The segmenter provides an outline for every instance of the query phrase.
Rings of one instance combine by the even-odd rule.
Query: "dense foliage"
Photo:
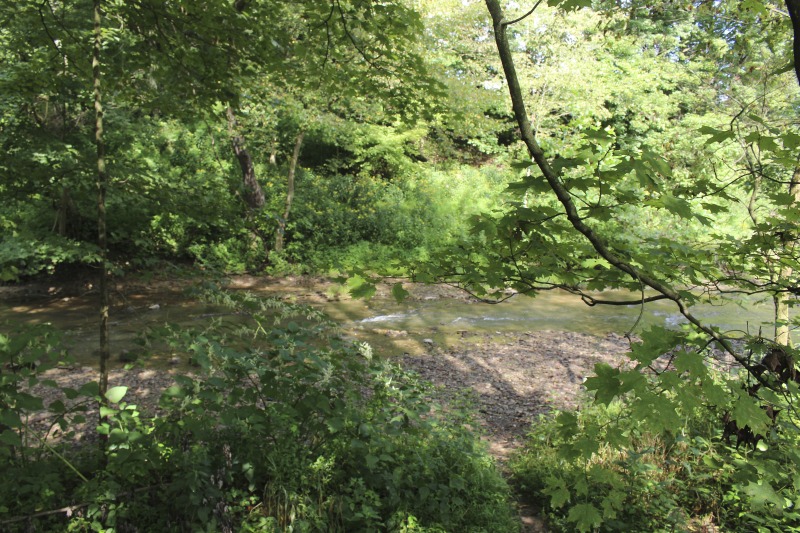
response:
[[[419,281],[448,281],[489,300],[560,288],[593,305],[642,305],[657,299],[671,301],[688,322],[684,329],[637,332],[627,367],[598,367],[586,384],[597,410],[541,423],[518,461],[517,476],[564,528],[639,530],[690,526],[702,519],[734,529],[771,530],[797,528],[798,375],[792,337],[800,260],[797,229],[800,192],[798,93],[791,47],[795,1],[551,0],[530,5],[462,0],[127,2],[4,2],[0,22],[0,281],[12,282],[79,263],[118,273],[169,259],[225,272],[312,273],[358,272],[353,292],[369,296],[372,274],[408,275]],[[44,331],[4,338],[6,355],[33,359],[7,362],[20,372],[2,374],[4,442],[25,480],[52,469],[34,489],[34,510],[7,504],[5,513],[28,513],[54,504],[54,486],[80,486],[101,521],[130,520],[154,496],[153,485],[177,498],[190,492],[174,480],[196,479],[198,499],[172,527],[224,520],[311,528],[464,527],[466,515],[480,529],[508,519],[496,506],[504,491],[456,417],[441,428],[422,415],[425,395],[402,371],[387,385],[391,371],[329,337],[298,349],[315,327],[306,323],[296,331],[255,327],[268,349],[245,347],[230,333],[184,332],[174,342],[193,351],[207,377],[185,381],[164,402],[170,416],[145,420],[118,396],[106,409],[100,431],[111,433],[103,473],[81,485],[43,443],[31,457],[22,416],[41,406],[18,386],[55,344]],[[774,320],[743,331],[722,331],[695,318],[695,303],[756,294],[774,307]],[[302,384],[306,412],[286,410],[281,395]],[[131,509],[118,510],[97,500],[103,494],[124,495]],[[319,444],[318,456],[288,450],[298,442]],[[627,301],[605,299],[598,290],[628,290]],[[132,493],[111,489],[129,475],[138,482]],[[428,450],[435,464],[419,462],[413,448]],[[89,388],[68,393],[91,401],[99,392]],[[429,482],[430,499],[409,489]],[[97,239],[97,209],[108,236]],[[468,500],[482,518],[462,514]],[[448,467],[460,474],[440,483]],[[200,505],[211,514],[190,516]]]
[[[46,365],[32,368],[25,363],[58,358],[59,342],[52,332],[32,331],[0,339],[2,362],[18,370],[1,375],[0,392],[4,428],[1,452],[5,475],[1,487],[0,525],[4,531],[129,531],[235,530],[240,531],[515,531],[516,525],[508,499],[508,488],[479,441],[466,428],[469,413],[450,409],[445,418],[430,399],[430,390],[414,376],[372,355],[371,347],[339,339],[331,323],[312,309],[213,290],[211,300],[237,314],[240,320],[214,321],[190,329],[167,324],[143,337],[152,348],[168,345],[190,357],[197,368],[164,393],[157,415],[125,401],[126,387],[110,388],[99,434],[108,436],[106,452],[98,457],[97,448],[55,451],[41,439],[49,423],[68,436],[81,428],[87,404],[95,403],[96,383],[61,391],[67,396],[46,406],[30,392],[30,385],[56,386],[41,377]],[[29,412],[46,407],[50,417],[33,425]],[[68,508],[72,510],[44,514],[36,518],[37,511]]]

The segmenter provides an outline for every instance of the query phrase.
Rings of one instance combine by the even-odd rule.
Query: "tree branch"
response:
[[[571,225],[588,240],[597,253],[614,267],[630,276],[635,280],[653,289],[676,304],[680,312],[688,321],[715,341],[727,352],[746,368],[750,368],[748,362],[742,355],[737,353],[729,341],[718,332],[705,325],[690,312],[683,298],[677,290],[640,270],[616,251],[581,218],[568,190],[550,164],[534,135],[523,98],[506,32],[502,9],[498,0],[485,0],[493,22],[496,43],[507,82],[514,113],[520,128],[520,135],[529,152],[564,209]],[[800,0],[787,0],[787,2],[796,2],[800,7]]]
[[[531,10],[530,9],[527,13],[520,17],[509,22],[504,23],[504,26],[509,26],[517,23],[523,20],[533,14],[536,9],[538,8],[542,1],[543,0],[538,0]]]

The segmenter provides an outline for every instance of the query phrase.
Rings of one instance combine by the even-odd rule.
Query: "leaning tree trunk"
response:
[[[735,350],[729,341],[712,328],[704,324],[691,313],[682,295],[671,286],[646,272],[608,245],[604,238],[585,222],[578,210],[569,191],[551,165],[537,141],[529,119],[506,31],[508,26],[522,19],[506,22],[499,0],[484,0],[491,15],[496,45],[505,76],[514,114],[518,125],[521,139],[526,146],[531,157],[542,173],[550,188],[563,208],[568,222],[589,242],[599,256],[603,258],[615,268],[629,275],[640,283],[653,289],[661,295],[675,303],[680,313],[693,325],[712,339],[743,366],[749,369],[750,362]],[[527,16],[534,12],[531,9]]]
[[[281,252],[284,246],[284,238],[286,226],[288,221],[294,197],[295,189],[295,177],[297,164],[305,133],[302,129],[297,135],[293,152],[289,164],[287,184],[287,193],[284,213],[282,217],[279,221],[279,225],[276,234],[274,251]]]
[[[101,20],[101,0],[93,0],[94,11],[93,15],[94,23],[94,42],[92,62],[92,69],[95,113],[96,111],[95,138],[97,154],[97,176],[96,180],[98,216],[98,245],[100,249],[100,272],[99,287],[101,299],[100,308],[100,347],[99,395],[101,403],[105,403],[108,386],[108,361],[110,357],[109,330],[109,297],[107,273],[107,239],[105,198],[108,178],[105,163],[105,148],[103,130],[103,110],[101,96],[101,70],[100,57],[102,45]],[[105,441],[101,438],[101,447],[105,447]]]
[[[226,113],[227,113],[228,124],[231,135],[231,141],[234,152],[241,168],[244,188],[244,199],[249,208],[253,210],[262,208],[265,203],[265,196],[263,190],[258,182],[256,178],[252,157],[245,147],[245,142],[244,138],[238,131],[238,126],[233,108],[228,106]]]

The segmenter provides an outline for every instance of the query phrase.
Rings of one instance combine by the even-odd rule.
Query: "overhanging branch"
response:
[[[730,342],[718,332],[702,323],[690,312],[684,300],[678,291],[636,267],[608,245],[608,243],[589,226],[581,218],[569,192],[549,162],[536,139],[527,113],[506,32],[508,24],[504,19],[503,12],[498,0],[484,0],[492,18],[496,44],[506,78],[515,116],[520,129],[520,135],[530,154],[564,209],[568,219],[572,226],[587,239],[597,253],[614,267],[630,276],[635,280],[655,290],[666,299],[673,301],[683,316],[699,330],[703,332],[716,342],[742,365],[749,369],[750,365],[746,358],[736,352]],[[800,7],[800,0],[787,0],[787,3],[797,3]]]

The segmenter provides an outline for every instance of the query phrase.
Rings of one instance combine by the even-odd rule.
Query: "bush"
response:
[[[39,530],[72,530],[215,531],[227,527],[244,531],[516,531],[517,527],[507,486],[480,442],[466,427],[468,414],[449,410],[445,419],[431,404],[428,386],[396,366],[373,357],[370,346],[340,340],[328,322],[315,311],[278,302],[214,292],[214,303],[233,306],[245,322],[219,322],[194,331],[179,326],[164,328],[151,342],[164,342],[187,351],[199,368],[196,376],[183,376],[162,396],[162,414],[149,419],[125,401],[120,387],[108,393],[113,402],[98,432],[109,436],[103,469],[99,457],[45,454],[39,461],[12,460],[0,485],[0,527],[24,530],[34,523]],[[4,522],[8,517],[32,515],[38,510],[78,504],[81,509],[71,517],[49,515],[19,523]],[[68,465],[76,467],[82,479]]]
[[[42,273],[53,274],[60,265],[79,263],[90,264],[98,262],[100,258],[99,250],[95,245],[77,242],[57,235],[51,235],[41,238],[37,238],[31,235],[21,235],[12,234],[4,236],[0,243],[0,282],[17,281],[22,277],[31,276]]]
[[[680,428],[661,434],[642,432],[630,415],[630,407],[617,402],[607,406],[595,405],[576,413],[566,413],[540,419],[532,428],[525,446],[512,461],[513,481],[546,512],[551,530],[569,532],[594,530],[636,532],[677,531],[719,527],[724,531],[800,531],[800,513],[796,510],[800,500],[800,456],[794,431],[775,431],[756,449],[729,445],[722,437],[720,417],[707,410],[699,410]]]

